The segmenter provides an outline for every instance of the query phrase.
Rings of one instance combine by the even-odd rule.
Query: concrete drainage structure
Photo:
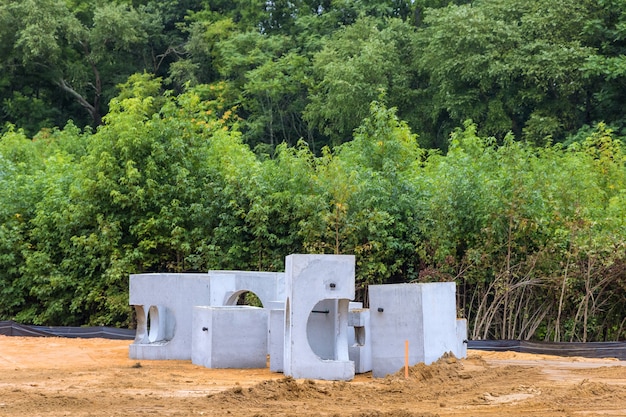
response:
[[[369,287],[372,348],[372,372],[374,377],[383,377],[404,367],[406,343],[408,340],[409,352],[409,365],[423,362],[428,365],[437,360],[447,351],[458,355],[455,285],[452,281],[442,283],[372,285]]]
[[[170,359],[190,360],[192,356],[191,334],[193,310],[194,306],[222,306],[235,305],[240,295],[246,292],[252,292],[257,295],[262,304],[272,305],[283,299],[285,290],[284,273],[272,272],[226,271],[210,271],[207,273],[134,274],[130,276],[130,305],[134,306],[137,318],[137,329],[135,341],[129,347],[129,356],[133,359],[159,360]]]
[[[363,308],[361,303],[350,302],[355,296],[355,258],[351,255],[294,255],[286,257],[286,272],[213,271],[203,274],[135,274],[130,276],[130,304],[134,306],[137,316],[136,340],[129,346],[129,356],[134,359],[183,359],[208,368],[228,368],[265,367],[268,353],[270,360],[270,370],[297,378],[336,380],[351,380],[356,373],[372,372],[374,378],[397,372],[405,365],[405,350],[408,344],[408,366],[422,362],[430,364],[449,351],[459,358],[466,357],[467,321],[456,318],[456,288],[454,283],[401,284],[373,285],[369,287],[370,309]],[[245,292],[254,292],[264,307],[236,306],[238,298]]]
[[[210,297],[210,291],[209,278],[207,274],[139,274],[130,276],[130,293],[129,301],[135,308],[137,319],[137,329],[135,341],[129,346],[129,356],[133,359],[164,360],[170,359],[185,360],[191,360],[191,332],[193,307],[197,305],[206,305]]]
[[[348,358],[348,309],[350,300],[355,296],[355,258],[351,255],[288,255],[286,259],[286,283],[284,357],[284,374],[296,378],[305,378],[331,380],[352,380],[355,374],[354,363]]]

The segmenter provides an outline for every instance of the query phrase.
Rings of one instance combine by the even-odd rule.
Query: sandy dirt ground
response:
[[[137,361],[128,358],[128,341],[93,339],[34,338],[0,336],[0,416],[205,416],[318,416],[383,417],[488,416],[523,417],[626,416],[626,362],[607,359],[564,358],[539,355],[470,351],[467,359],[445,358],[430,366],[419,364],[410,368],[406,379],[402,370],[385,378],[375,379],[369,374],[359,375],[351,382],[334,382],[290,379],[265,369],[241,370],[219,370],[202,368],[185,361]]]

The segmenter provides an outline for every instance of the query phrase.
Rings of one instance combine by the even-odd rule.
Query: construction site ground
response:
[[[626,362],[613,359],[587,359],[503,352],[469,351],[467,360],[447,356],[431,366],[420,364],[410,367],[407,379],[404,368],[385,378],[372,378],[371,374],[362,374],[347,382],[292,379],[266,369],[209,369],[194,365],[189,361],[153,361],[128,359],[128,341],[97,339],[41,338],[0,336],[0,417],[109,416],[280,416],[431,417],[440,416],[569,417],[626,416]]]

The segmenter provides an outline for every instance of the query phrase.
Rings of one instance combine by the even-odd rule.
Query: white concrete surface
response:
[[[434,283],[413,284],[421,287],[423,335],[424,353],[423,362],[428,365],[438,360],[443,354],[456,351],[458,346],[457,338],[456,295],[456,284],[453,282],[438,282]]]
[[[458,350],[456,315],[456,288],[454,282],[436,283],[370,285],[369,290],[372,351],[372,372],[374,377],[382,377],[397,372],[405,366],[405,344],[408,340],[408,352],[409,366],[419,363],[431,364],[447,352],[454,352]]]
[[[372,370],[372,352],[370,332],[371,331],[370,320],[370,309],[354,308],[349,310],[348,319],[348,324],[352,330],[349,335],[349,359],[355,363],[355,373],[359,374],[368,372]]]
[[[369,290],[371,338],[372,342],[372,373],[374,377],[383,377],[396,372],[404,366],[405,350],[405,341],[409,341],[409,364],[415,364],[424,360],[423,331],[423,324],[420,318],[422,314],[421,297],[419,287],[409,284],[394,284],[392,285],[370,285]]]
[[[467,358],[467,342],[468,338],[467,319],[457,319],[456,324],[457,347],[455,351],[453,351],[454,355],[458,358]]]
[[[308,255],[294,254],[286,257],[285,281],[286,285],[284,354],[284,374],[296,378],[304,378],[328,380],[350,380],[354,378],[354,363],[349,360],[348,347],[348,311],[349,301],[355,297],[355,258],[351,255]]]
[[[265,368],[267,360],[268,310],[259,307],[243,306],[223,306],[219,307],[197,306],[193,308],[192,329],[192,363],[209,368]]]
[[[136,274],[130,275],[129,288],[129,304],[135,307],[137,315],[137,329],[135,341],[129,346],[129,357],[133,359],[156,360],[164,360],[168,359],[187,360],[191,359],[191,323],[193,306],[208,304],[210,297],[210,284],[208,274],[160,274]]]
[[[270,371],[275,372],[283,372],[284,366],[284,345],[285,323],[285,311],[284,309],[273,308],[269,310],[269,335],[268,346],[270,365]]]
[[[285,274],[280,272],[233,271],[221,271],[213,270],[208,272],[211,282],[211,297],[209,303],[204,305],[217,306],[235,305],[239,296],[246,292],[252,292],[258,297],[264,307],[271,302],[279,301],[284,303],[285,295]]]

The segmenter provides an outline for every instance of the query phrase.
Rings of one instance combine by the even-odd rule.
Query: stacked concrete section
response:
[[[129,349],[129,356],[134,359],[175,359],[190,360],[192,355],[191,332],[193,306],[223,306],[236,304],[239,295],[249,291],[255,293],[263,304],[283,304],[285,291],[284,273],[272,272],[228,271],[209,271],[208,274],[179,273],[163,274],[135,274],[130,276],[130,304],[135,307],[137,318],[137,335],[134,342]]]
[[[373,285],[369,287],[372,348],[372,371],[374,377],[382,377],[400,370],[405,365],[406,343],[408,341],[408,364],[412,365],[422,362],[429,365],[448,352],[459,354],[459,336],[457,331],[455,286],[454,282],[440,283]]]
[[[192,328],[192,363],[209,368],[265,368],[267,359],[268,311],[262,308],[247,306],[234,306],[212,307],[196,306],[193,311]]]
[[[361,307],[350,308],[348,318],[348,324],[352,330],[349,335],[349,359],[354,362],[355,368],[355,373],[360,374],[372,371],[372,346],[370,334],[371,325],[370,324],[370,313],[369,309],[365,309]]]
[[[291,255],[286,258],[286,288],[284,354],[283,374],[297,378],[306,378],[328,380],[351,380],[354,376],[354,363],[348,359],[348,306],[355,293],[355,258],[350,255]]]

